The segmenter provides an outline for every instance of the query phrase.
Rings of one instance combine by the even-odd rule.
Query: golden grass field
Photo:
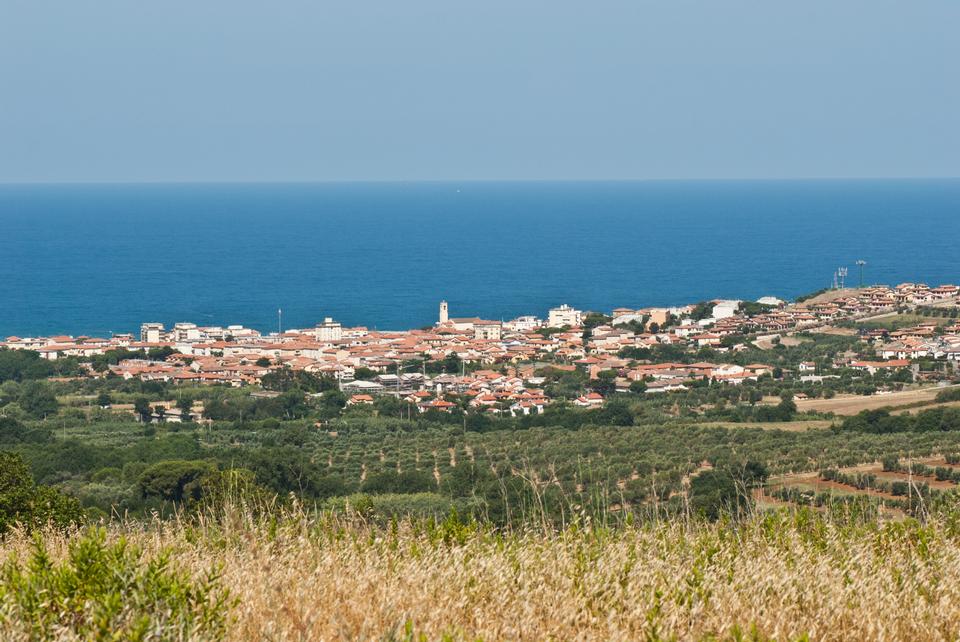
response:
[[[839,395],[830,399],[809,399],[796,401],[798,411],[832,412],[838,415],[854,415],[864,410],[869,410],[887,407],[896,407],[910,404],[927,403],[933,403],[938,393],[946,388],[933,386],[924,388],[908,390],[884,394],[866,396],[854,395]]]
[[[697,524],[680,520],[636,526],[500,533],[454,522],[430,527],[407,522],[376,527],[357,520],[309,517],[296,509],[261,519],[231,508],[218,518],[192,522],[109,525],[107,539],[125,538],[142,548],[144,562],[169,549],[175,566],[198,576],[214,567],[233,600],[225,633],[226,640],[667,640],[956,640],[960,635],[960,533],[954,523],[935,519],[924,525],[912,521],[854,523],[801,511],[760,514],[737,524]],[[0,605],[0,635],[4,640],[31,639],[13,613]],[[0,544],[4,558],[28,556],[31,538],[15,532]],[[48,533],[46,541],[54,561],[64,557],[69,536]],[[66,625],[57,639],[75,639]],[[163,636],[145,639],[203,639]]]

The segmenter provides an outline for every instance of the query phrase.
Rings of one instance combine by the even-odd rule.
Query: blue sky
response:
[[[959,176],[960,167],[960,2],[871,0],[779,1],[596,0],[591,2],[496,0],[323,1],[169,0],[149,3],[126,0],[6,0],[0,13],[0,181],[204,181],[751,178]]]

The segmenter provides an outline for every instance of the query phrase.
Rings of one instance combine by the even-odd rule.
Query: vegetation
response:
[[[5,639],[151,640],[222,639],[225,634],[228,614],[234,603],[214,572],[208,572],[198,579],[192,576],[193,569],[173,569],[171,549],[153,547],[147,555],[141,545],[131,543],[125,536],[112,533],[108,543],[106,530],[93,528],[74,540],[54,533],[28,541],[21,536],[8,539],[2,547],[12,554],[0,569],[0,631]]]
[[[47,361],[28,351],[0,350],[0,551],[6,560],[0,585],[0,636],[4,639],[649,639],[954,639],[960,634],[950,589],[960,577],[960,504],[960,391],[925,387],[916,399],[914,377],[945,381],[954,374],[940,361],[871,375],[844,365],[873,355],[860,336],[797,334],[787,340],[753,343],[750,336],[726,335],[721,346],[690,349],[670,344],[624,347],[619,354],[626,364],[715,362],[766,367],[767,373],[735,386],[705,377],[685,380],[686,391],[657,392],[653,375],[631,382],[616,360],[597,373],[559,357],[531,367],[550,403],[539,412],[512,417],[504,400],[487,410],[471,407],[466,395],[446,395],[451,411],[420,410],[405,399],[382,395],[369,404],[348,404],[335,379],[276,367],[255,387],[199,386],[118,378],[108,367],[125,358],[164,358],[167,354],[117,350],[93,358]],[[861,395],[878,400],[909,397],[911,403],[845,417],[801,410],[838,395]],[[402,369],[457,374],[478,367],[451,354],[442,359],[410,358]],[[584,325],[584,342],[611,318],[590,312]],[[604,396],[600,408],[579,408],[573,401],[591,391]],[[378,372],[360,367],[357,379],[374,379]],[[745,314],[763,314],[767,307],[748,303]],[[702,303],[693,316],[710,316],[712,304]],[[512,375],[512,363],[492,366]]]
[[[610,639],[825,640],[954,639],[960,635],[960,602],[953,593],[960,584],[960,537],[951,511],[919,521],[878,522],[867,507],[852,503],[819,515],[809,510],[742,515],[737,521],[702,522],[697,519],[624,523],[615,528],[579,520],[560,530],[529,528],[501,532],[452,514],[434,520],[397,519],[382,525],[367,521],[362,504],[347,513],[312,513],[296,506],[267,511],[229,502],[215,512],[148,527],[120,522],[80,537],[50,531],[37,540],[16,532],[0,542],[0,553],[7,559],[0,588],[0,634],[5,639],[295,640],[304,639]]]

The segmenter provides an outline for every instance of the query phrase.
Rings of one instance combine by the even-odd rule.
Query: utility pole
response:
[[[868,263],[864,260],[860,259],[855,262],[859,269],[859,286],[862,290],[863,286],[863,267]]]

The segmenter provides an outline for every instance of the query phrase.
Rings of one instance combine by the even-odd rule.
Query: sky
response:
[[[590,0],[411,0],[372,2],[365,0],[167,0],[160,2],[49,0],[4,0],[0,9],[0,182],[691,179],[696,178],[921,177],[960,176],[960,3],[955,0],[755,0]]]

